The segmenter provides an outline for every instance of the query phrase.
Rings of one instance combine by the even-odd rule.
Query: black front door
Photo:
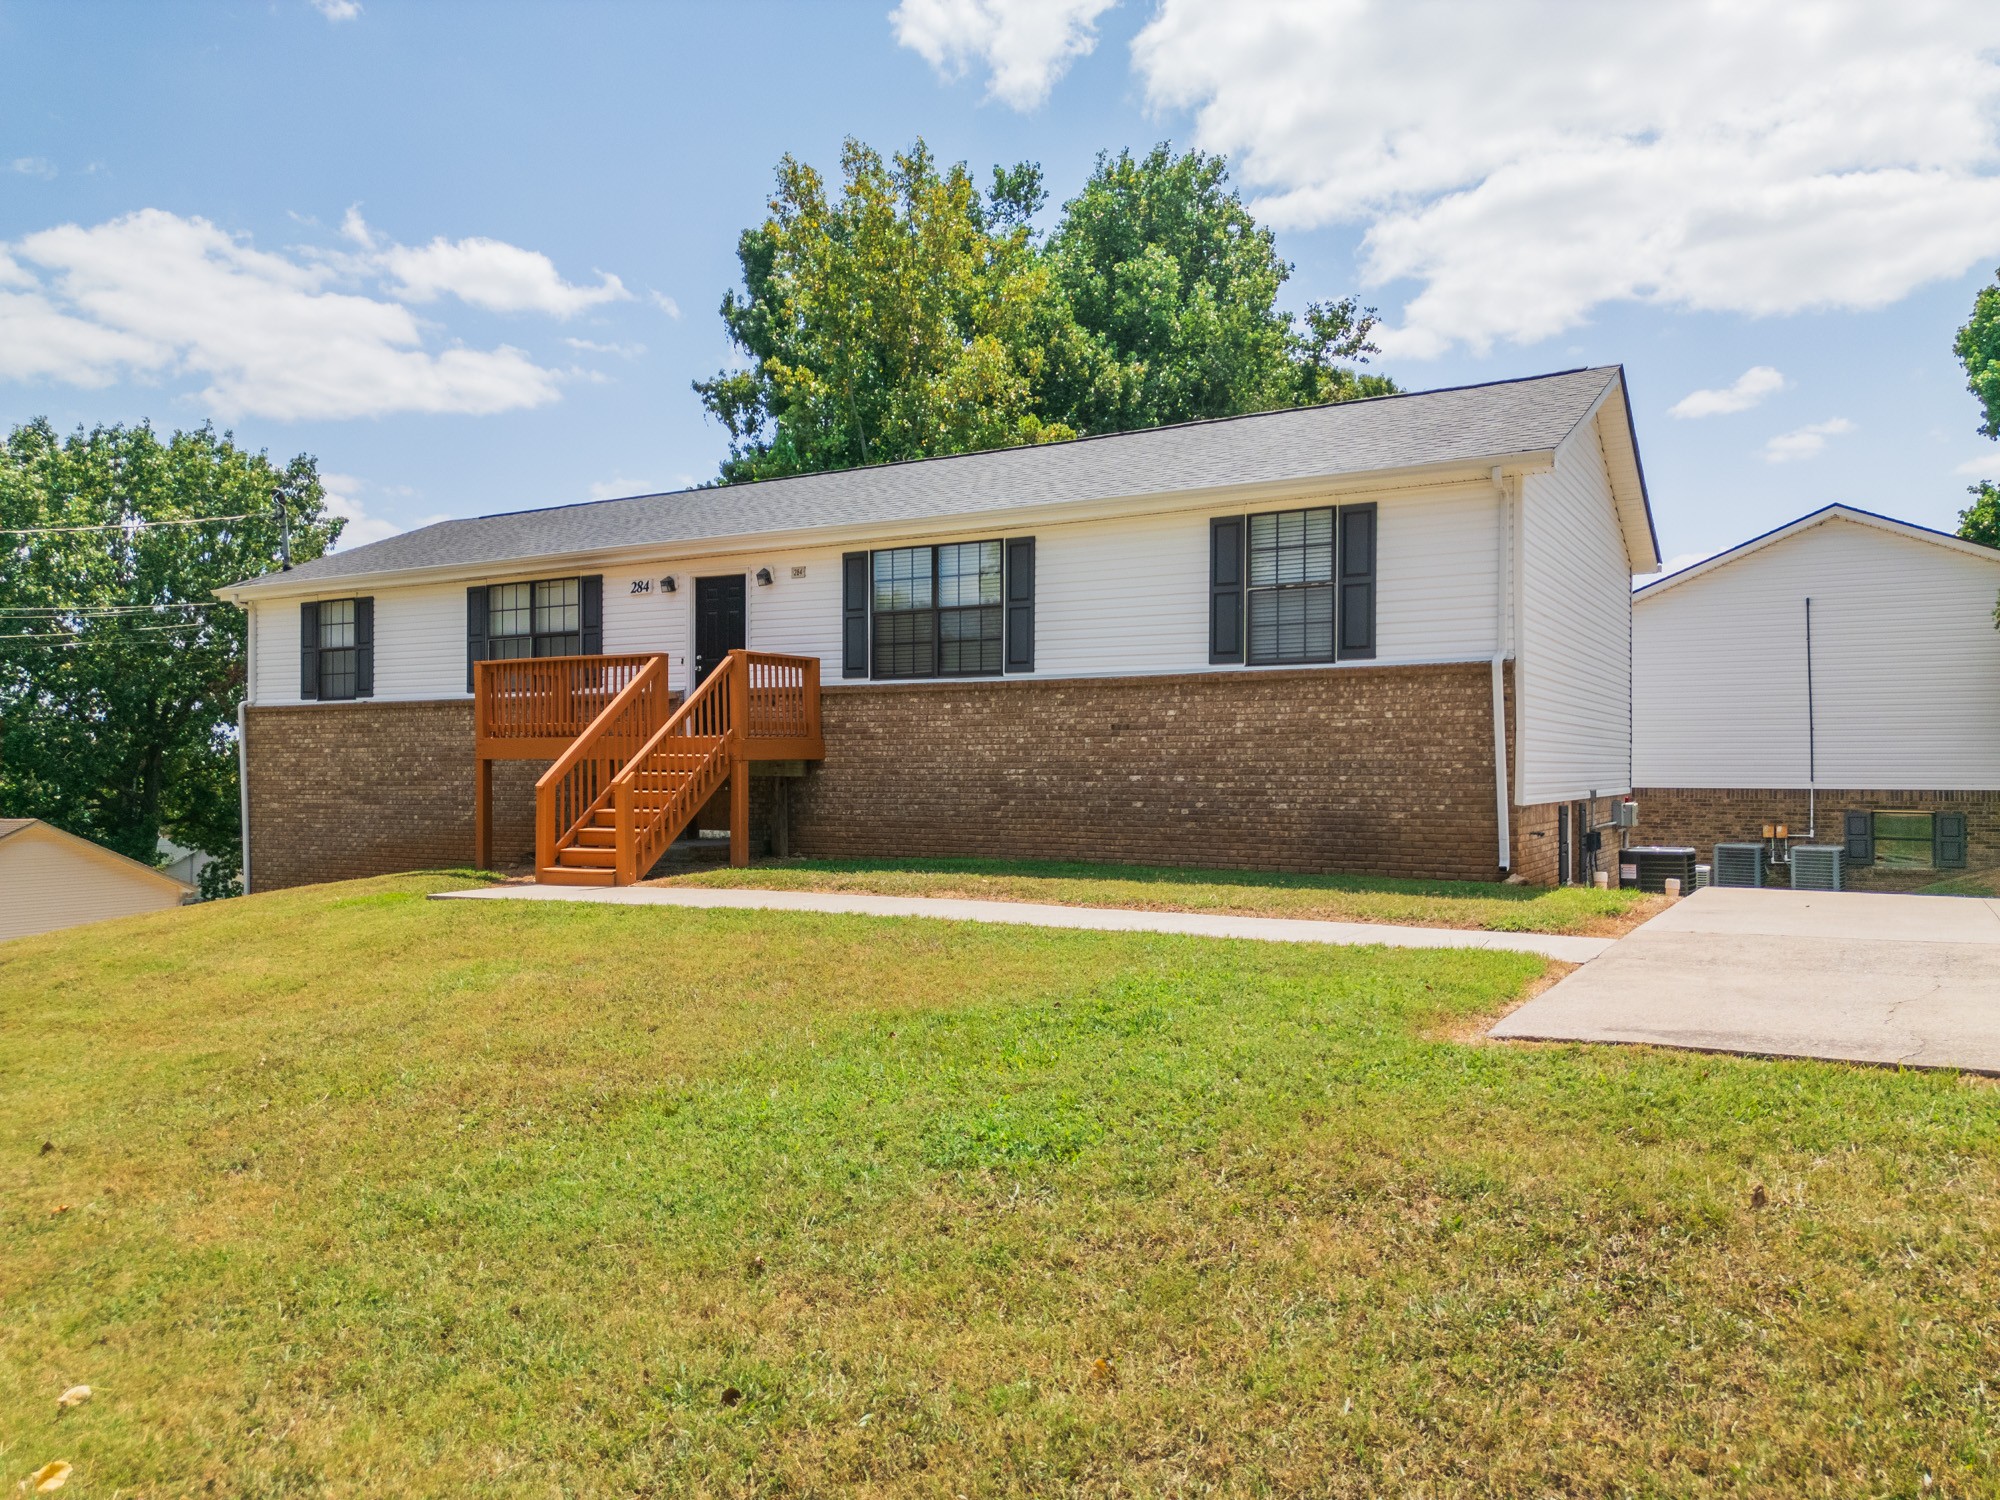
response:
[[[695,675],[697,685],[722,662],[730,650],[746,648],[747,642],[745,615],[746,579],[742,574],[696,578]]]

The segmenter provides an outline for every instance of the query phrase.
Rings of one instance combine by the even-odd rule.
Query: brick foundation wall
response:
[[[1026,857],[1487,880],[1497,877],[1490,673],[1485,663],[1064,681],[1002,680],[920,685],[830,685],[823,696],[827,759],[787,785],[791,850],[802,855]],[[472,859],[472,706],[464,701],[266,706],[247,711],[252,885],[256,890],[468,862]],[[534,781],[547,763],[522,761],[495,765],[495,859],[504,867],[532,861]],[[1514,868],[1533,883],[1556,879],[1555,805],[1513,810]],[[752,849],[768,852],[777,784],[763,776],[752,779]]]
[[[246,716],[252,890],[266,891],[287,886],[472,862],[473,853],[474,734],[470,701],[250,707]],[[495,859],[502,867],[533,860],[533,785],[547,761],[501,761],[494,773]]]
[[[792,848],[807,856],[973,856],[1041,858],[1491,880],[1497,875],[1490,672],[1484,663],[1065,681],[995,680],[948,684],[827,686],[823,711],[827,756],[790,790]]]
[[[1648,788],[1635,790],[1640,809],[1640,825],[1629,837],[1634,844],[1693,845],[1704,863],[1710,860],[1714,843],[1759,841],[1764,823],[1787,823],[1795,838],[1802,838],[1808,827],[1808,794],[1805,790]],[[2000,792],[1819,790],[1817,794],[1817,843],[1838,845],[1844,843],[1844,814],[1848,809],[1964,812],[1967,816],[1969,869],[2000,867]],[[1848,883],[1858,888],[1920,885],[1950,877],[1950,873],[1876,867],[1853,868]]]

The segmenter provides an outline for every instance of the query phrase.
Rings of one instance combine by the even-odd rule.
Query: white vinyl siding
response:
[[[81,847],[60,833],[30,826],[0,841],[0,940],[174,907],[182,903],[185,892],[112,855]]]
[[[1637,783],[1653,787],[1798,789],[1809,785],[1804,600],[1812,598],[1813,701],[1818,787],[1862,790],[2000,790],[2000,637],[1992,618],[2000,583],[2000,561],[1835,516],[1635,602]]]
[[[1626,792],[1631,779],[1631,573],[1596,421],[1583,426],[1558,450],[1554,472],[1527,477],[1520,507],[1519,662],[1516,804],[1525,805]]]
[[[1292,504],[1224,507],[1035,527],[884,536],[878,546],[922,546],[1029,535],[1036,537],[1036,674],[1040,678],[1257,670],[1209,665],[1209,524],[1212,516],[1299,508]],[[848,548],[777,549],[697,558],[651,558],[562,569],[565,574],[602,572],[604,651],[665,653],[674,687],[686,687],[697,577],[745,575],[747,634],[753,649],[820,656],[825,683],[841,681],[842,555]],[[1476,483],[1355,496],[1380,503],[1377,549],[1377,654],[1369,665],[1485,660],[1492,650],[1494,510],[1490,487]],[[371,587],[347,582],[338,597],[366,591],[375,599],[375,700],[458,698],[465,694],[466,584]],[[256,604],[255,703],[299,702],[299,604],[293,601]],[[552,576],[552,563],[493,577],[492,583]],[[770,568],[772,584],[754,582],[760,568]],[[678,585],[671,595],[661,585],[670,574]]]

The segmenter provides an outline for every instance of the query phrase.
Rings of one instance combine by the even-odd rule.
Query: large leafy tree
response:
[[[1143,156],[1102,154],[1082,191],[1068,202],[1046,249],[1056,284],[1099,358],[1087,389],[1051,388],[1048,409],[1083,432],[1107,432],[1390,392],[1396,387],[1383,376],[1362,377],[1349,367],[1375,351],[1369,339],[1375,316],[1350,299],[1309,305],[1301,331],[1276,303],[1290,272],[1269,229],[1260,226],[1229,182],[1225,159],[1196,151],[1176,156],[1164,142]]]
[[[207,893],[221,894],[237,872],[238,804],[234,728],[245,679],[245,629],[241,614],[212,597],[214,588],[279,566],[281,528],[272,497],[285,497],[293,560],[316,558],[336,539],[342,522],[327,515],[313,459],[299,456],[282,468],[206,427],[161,438],[149,425],[100,427],[61,439],[45,420],[15,428],[0,451],[0,617],[0,815],[36,817],[151,864],[160,835],[217,857]]]
[[[1072,340],[1050,295],[1050,273],[1037,256],[1028,219],[1040,203],[1039,171],[1031,166],[996,172],[992,190],[982,195],[962,163],[942,169],[923,142],[890,159],[851,139],[843,149],[838,197],[815,169],[786,155],[765,223],[745,232],[738,245],[746,290],[725,294],[720,315],[749,365],[695,384],[702,402],[728,429],[733,444],[721,476],[728,482],[1071,437],[1074,429],[1044,420],[1032,401],[1036,381]]]
[[[732,438],[724,482],[1036,442],[1395,391],[1393,381],[1357,369],[1373,352],[1374,313],[1351,298],[1310,304],[1297,324],[1275,304],[1290,269],[1229,183],[1223,159],[1158,147],[1143,157],[1104,157],[1045,243],[1032,227],[1046,197],[1037,165],[998,168],[982,193],[963,164],[942,168],[922,142],[889,160],[852,139],[845,144],[837,196],[813,169],[788,156],[781,161],[769,217],[739,240],[744,290],[726,293],[720,314],[745,363],[694,386]]]
[[[2000,273],[1996,273],[1995,283],[1978,292],[1970,319],[1957,333],[1954,349],[1966,372],[1968,389],[1981,404],[1982,420],[1978,430],[1986,436],[2000,441]],[[1969,490],[1974,502],[1961,513],[1961,536],[2000,548],[2000,486],[1984,481]]]

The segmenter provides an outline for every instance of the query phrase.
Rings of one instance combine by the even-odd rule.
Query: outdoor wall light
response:
[[[775,581],[770,567],[763,567],[756,570],[755,579],[759,586],[769,586]]]
[[[661,578],[660,582],[661,592],[671,594],[677,591],[677,584],[676,579],[672,574]]]

